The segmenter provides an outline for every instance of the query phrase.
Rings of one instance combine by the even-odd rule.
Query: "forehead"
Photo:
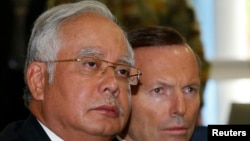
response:
[[[180,44],[182,45],[172,45],[154,46],[149,46],[141,47],[134,49],[136,57],[139,59],[142,58],[149,58],[153,57],[158,56],[157,58],[161,57],[165,58],[169,58],[174,57],[174,58],[180,56],[188,56],[192,58],[194,55],[192,51],[189,47],[189,46],[185,44]],[[149,55],[149,57],[146,56]],[[161,54],[163,55],[158,55]]]
[[[125,39],[126,39],[120,27],[115,23],[109,19],[101,15],[94,13],[84,13],[86,14],[79,15],[73,18],[64,21],[60,27],[60,32],[59,30],[58,38],[61,44],[62,48],[62,50],[66,50],[63,52],[67,54],[73,53],[75,54],[81,50],[85,48],[94,48],[98,50],[104,54],[104,55],[109,56],[111,53],[113,56],[117,55],[117,57],[120,56],[129,56],[127,44]]]
[[[197,61],[194,54],[190,48],[186,45],[171,45],[173,46],[168,46],[148,47],[143,47],[135,49],[135,58],[136,66],[140,68],[145,71],[155,71],[159,70],[160,73],[163,69],[164,69],[168,71],[171,70],[175,71],[176,70],[181,70],[184,68],[193,69],[198,72],[198,66]]]

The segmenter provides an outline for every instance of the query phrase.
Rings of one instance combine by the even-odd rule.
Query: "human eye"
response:
[[[151,90],[151,94],[158,95],[169,95],[173,93],[173,87],[164,85],[159,85],[155,87]]]
[[[162,87],[158,87],[151,90],[152,95],[153,94],[157,94],[158,95],[166,93],[165,92],[165,91]]]
[[[185,87],[183,91],[184,91],[184,93],[191,94],[194,93],[192,94],[197,93],[198,89],[194,87],[190,86],[186,86],[188,87]]]
[[[86,58],[82,58],[81,61],[81,65],[86,71],[86,69],[91,70],[99,69],[100,65],[100,61],[96,60],[98,59],[92,58],[84,57]]]
[[[128,78],[130,75],[130,67],[126,65],[117,65],[116,68],[116,74],[121,77]]]

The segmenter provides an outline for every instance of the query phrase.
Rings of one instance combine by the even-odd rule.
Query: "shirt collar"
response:
[[[127,140],[123,139],[118,135],[115,137],[119,140],[117,141],[125,141]]]
[[[63,139],[62,139],[58,136],[52,131],[48,128],[42,123],[38,120],[38,121],[47,134],[51,140],[52,141],[63,141]]]

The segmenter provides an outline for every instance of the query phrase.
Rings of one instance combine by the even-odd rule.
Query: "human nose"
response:
[[[115,96],[116,98],[119,94],[119,89],[118,80],[116,78],[115,74],[114,69],[111,69],[114,67],[111,66],[107,66],[104,70],[103,72],[101,86],[101,91],[104,93],[109,93]],[[111,68],[109,67],[113,67],[112,68]]]
[[[180,90],[178,90],[178,92],[177,90],[173,96],[172,103],[172,109],[170,114],[173,116],[180,115],[178,116],[183,116],[185,114],[186,110],[187,106],[186,108],[184,93]]]

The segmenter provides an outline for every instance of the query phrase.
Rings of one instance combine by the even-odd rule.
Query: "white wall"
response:
[[[210,79],[206,87],[204,96],[205,104],[202,112],[204,124],[227,124],[229,117],[231,105],[233,102],[242,103],[250,103],[250,82],[250,49],[247,39],[247,14],[246,10],[247,6],[247,0],[192,0],[194,6],[196,11],[196,15],[200,25],[204,47],[205,55],[207,59],[212,65]]]

